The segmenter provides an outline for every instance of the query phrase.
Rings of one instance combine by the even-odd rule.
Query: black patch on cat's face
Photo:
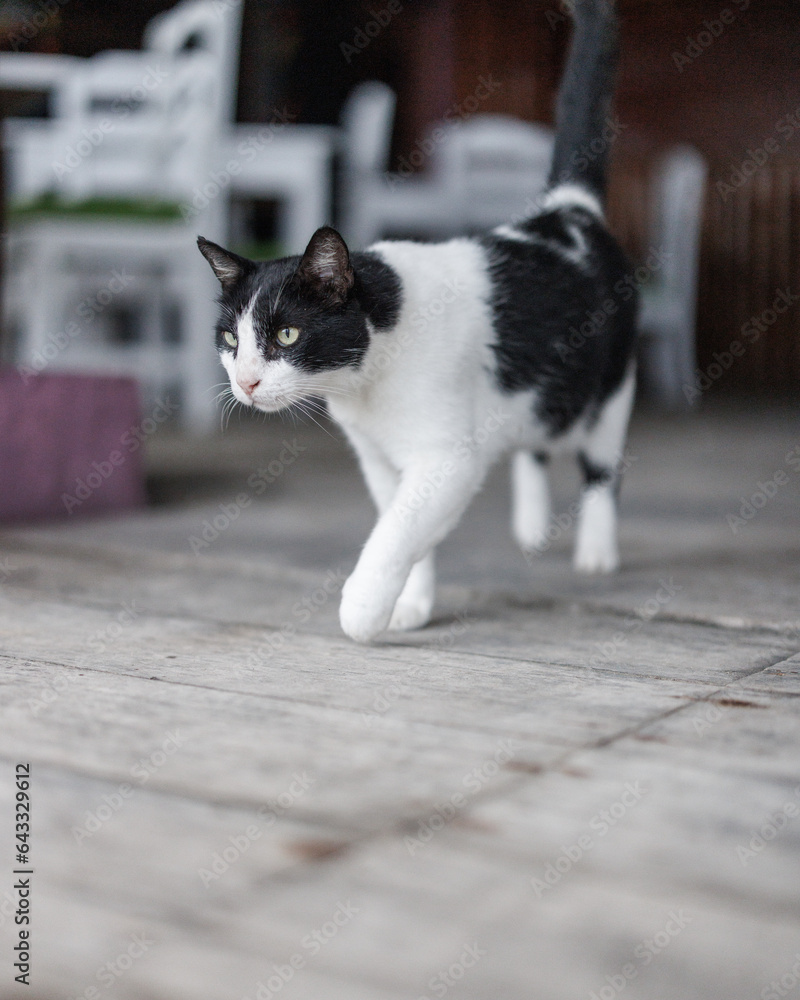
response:
[[[247,261],[207,241],[198,241],[201,251],[211,264],[222,284],[221,313],[217,326],[217,350],[231,350],[224,340],[224,331],[236,331],[239,319],[255,300],[252,318],[259,350],[267,361],[283,358],[307,372],[318,372],[346,366],[359,367],[369,344],[368,319],[378,331],[390,329],[397,322],[402,300],[401,282],[393,269],[375,253],[357,253],[351,258],[343,239],[331,227],[323,227],[313,235],[305,254],[268,262]],[[294,344],[284,348],[277,342],[277,332],[285,327],[297,327],[301,334]]]

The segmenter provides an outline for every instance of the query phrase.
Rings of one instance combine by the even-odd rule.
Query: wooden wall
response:
[[[669,5],[623,0],[623,51],[617,107],[621,118],[631,126],[620,146],[618,165],[622,177],[636,174],[643,155],[649,162],[662,147],[675,142],[690,142],[706,156],[710,169],[705,208],[700,275],[698,326],[698,368],[709,392],[744,390],[796,394],[800,383],[800,5],[772,0],[693,2]],[[798,298],[784,313],[770,313],[779,291]],[[737,340],[745,344],[745,354],[726,368],[719,361],[727,363],[730,345]],[[752,320],[765,312],[764,328],[754,340]],[[727,24],[719,19],[722,10],[730,11]]]

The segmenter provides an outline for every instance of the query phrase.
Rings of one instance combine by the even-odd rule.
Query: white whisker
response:
[[[311,404],[313,402],[309,399],[295,405],[298,413],[309,418],[312,422],[324,432],[335,439],[335,436],[332,432],[316,419],[312,411]],[[322,411],[318,411],[322,416]]]
[[[270,317],[274,316],[278,308],[283,290],[284,290],[291,276],[287,275],[281,283],[278,289],[274,306],[270,310]]]

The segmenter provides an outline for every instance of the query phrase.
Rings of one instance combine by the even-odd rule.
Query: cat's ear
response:
[[[312,237],[303,255],[296,272],[296,279],[309,293],[329,304],[344,304],[353,286],[355,279],[346,242],[335,229],[326,226],[318,229]]]
[[[254,266],[252,262],[225,249],[199,235],[197,242],[199,250],[209,263],[225,291],[233,287],[247,274],[252,271]]]

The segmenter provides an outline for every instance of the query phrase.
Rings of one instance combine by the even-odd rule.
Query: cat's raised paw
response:
[[[430,600],[424,598],[412,599],[405,599],[401,596],[396,603],[388,628],[392,631],[408,631],[421,628],[429,622],[432,608]]]

